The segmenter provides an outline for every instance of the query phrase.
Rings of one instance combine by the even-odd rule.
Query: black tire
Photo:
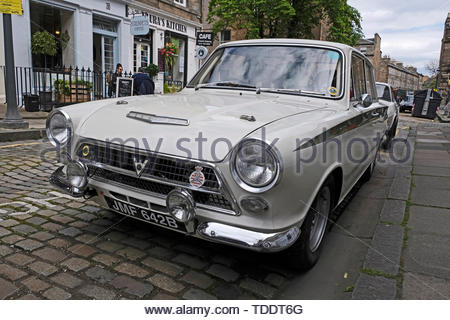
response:
[[[301,271],[305,271],[312,268],[318,261],[323,244],[323,240],[328,229],[327,227],[328,223],[334,203],[333,193],[335,188],[334,177],[330,176],[321,187],[301,227],[301,231],[299,239],[288,249],[284,253],[287,263],[292,267]],[[326,195],[328,195],[328,203],[322,203],[325,206],[320,210],[322,196]],[[316,234],[319,238],[312,237],[310,233],[314,231],[321,234]],[[314,229],[315,223],[321,223],[320,228],[320,232],[317,228],[320,226],[318,224]]]
[[[395,119],[393,124],[389,131],[387,132],[386,136],[386,140],[383,141],[382,148],[386,150],[388,150],[392,141],[396,134],[397,128],[397,123],[398,125],[397,119]]]

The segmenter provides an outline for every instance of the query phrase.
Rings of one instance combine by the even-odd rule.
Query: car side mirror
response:
[[[360,99],[360,103],[366,108],[370,106],[373,102],[372,98],[370,94],[362,94]]]

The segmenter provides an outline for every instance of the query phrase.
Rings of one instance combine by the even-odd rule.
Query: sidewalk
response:
[[[29,129],[23,129],[19,130],[7,129],[0,128],[0,142],[15,141],[27,140],[40,139],[46,136],[45,131],[46,121],[48,114],[47,112],[27,112],[22,108],[18,110],[20,114],[25,121],[29,123]],[[4,119],[3,118],[6,112],[6,104],[0,104],[0,119]]]
[[[450,124],[432,123],[415,123],[403,122],[399,124],[411,126],[408,135],[400,138],[406,138],[411,152],[410,160],[396,166],[395,177],[382,211],[379,217],[379,221],[358,280],[353,291],[353,299],[450,299],[450,128]]]

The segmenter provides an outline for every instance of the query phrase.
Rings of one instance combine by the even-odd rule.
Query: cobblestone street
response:
[[[181,298],[190,299],[235,299],[274,298],[279,290],[293,274],[289,271],[281,269],[279,265],[271,265],[270,257],[212,244],[159,229],[99,208],[94,202],[75,199],[58,192],[49,185],[48,178],[56,167],[53,153],[48,153],[49,162],[43,162],[40,157],[41,151],[51,147],[48,143],[27,141],[18,145],[10,144],[0,144],[0,299],[32,299],[37,298],[60,299],[134,299],[138,298],[161,299]]]

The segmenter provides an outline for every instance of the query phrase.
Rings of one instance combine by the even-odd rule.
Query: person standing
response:
[[[133,95],[141,95],[154,94],[155,85],[153,81],[150,77],[145,71],[144,67],[140,67],[137,73],[133,75],[134,82],[133,87]]]
[[[108,94],[110,98],[113,97],[115,97],[116,93],[117,78],[120,77],[122,77],[123,68],[121,64],[119,62],[116,67],[116,71],[113,74],[110,80],[108,90]]]

